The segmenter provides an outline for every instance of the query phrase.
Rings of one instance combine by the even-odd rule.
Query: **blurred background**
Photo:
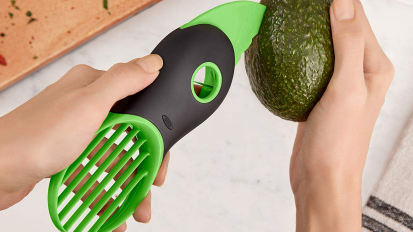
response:
[[[285,121],[273,115],[262,106],[251,91],[242,59],[236,68],[234,82],[226,100],[218,111],[206,122],[173,147],[167,180],[163,188],[153,188],[152,222],[145,225],[129,220],[129,231],[295,231],[295,205],[289,182],[289,161],[296,131],[297,123]],[[117,62],[124,62],[149,54],[156,45],[169,33],[205,11],[218,5],[228,2],[227,0],[164,0],[99,35],[8,88],[0,92],[0,116],[6,114],[31,98],[65,74],[69,69],[78,64],[86,64],[98,69],[105,70]],[[413,112],[413,14],[413,6],[396,0],[361,0],[371,24],[380,44],[395,66],[396,74],[374,132],[363,178],[363,202],[365,202],[379,179],[389,159],[402,131]],[[49,218],[47,206],[47,196],[48,180],[43,180],[28,197],[10,209],[0,212],[0,231],[57,231]],[[5,49],[4,44],[0,44],[0,50]]]

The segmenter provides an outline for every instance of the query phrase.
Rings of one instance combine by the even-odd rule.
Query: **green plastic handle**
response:
[[[215,26],[222,30],[228,37],[233,45],[235,56],[235,65],[241,60],[241,54],[247,50],[251,43],[253,38],[258,34],[264,14],[266,10],[266,6],[252,1],[237,1],[235,2],[231,2],[214,8],[199,16],[190,22],[181,27],[181,30],[195,25],[206,24]]]

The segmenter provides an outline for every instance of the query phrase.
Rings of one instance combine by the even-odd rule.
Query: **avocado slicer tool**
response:
[[[233,77],[235,67],[244,51],[249,47],[254,36],[258,33],[266,7],[258,3],[247,1],[236,1],[219,6],[203,14],[169,34],[151,53],[161,55],[165,63],[157,79],[147,88],[118,102],[112,109],[93,140],[75,162],[59,173],[51,177],[48,193],[48,205],[51,218],[55,226],[62,232],[73,231],[112,231],[128,219],[148,193],[155,179],[165,154],[178,141],[212,115],[223,101],[229,90]],[[205,78],[203,82],[195,81],[196,74],[205,67]],[[63,185],[76,170],[76,174],[67,186]],[[202,86],[200,93],[195,92],[194,83]],[[114,144],[116,147],[108,156],[104,156]],[[87,159],[93,150],[97,151],[93,157]],[[114,162],[111,169],[107,171],[112,162]],[[72,193],[77,186],[77,193]],[[100,161],[100,166],[95,165]]]

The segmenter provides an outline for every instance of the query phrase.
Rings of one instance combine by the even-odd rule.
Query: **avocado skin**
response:
[[[251,45],[245,54],[246,69],[253,91],[264,106],[276,115],[284,119],[298,122],[306,121],[311,111],[325,92],[334,70],[334,53],[329,14],[330,0],[262,0],[261,3],[267,7],[259,33],[253,40]]]

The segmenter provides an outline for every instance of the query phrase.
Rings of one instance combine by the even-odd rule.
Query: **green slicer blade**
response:
[[[132,205],[137,205],[146,196],[147,192],[136,191],[139,189],[145,190],[150,188],[155,178],[162,161],[163,149],[162,136],[156,127],[145,119],[132,115],[125,115],[110,113],[93,140],[81,155],[73,164],[63,171],[56,175],[52,176],[50,183],[48,204],[50,213],[53,221],[61,222],[66,219],[65,223],[56,225],[60,231],[69,231],[82,215],[85,216],[73,231],[83,231],[112,197],[115,193],[133,172],[136,172],[135,176],[99,218],[90,229],[90,231],[105,231],[103,225],[110,227],[111,223],[118,221],[124,221],[132,214],[135,209],[127,206]],[[59,195],[57,194],[59,189],[98,145],[105,137],[117,124],[119,126],[99,150],[80,171],[76,176]],[[78,191],[70,200],[68,198],[74,189],[91,170],[109,149],[122,135],[124,138],[114,150],[104,161]],[[119,160],[107,174],[106,176],[90,194],[86,200],[76,210],[74,208],[82,199],[92,186],[126,147],[134,140],[132,139],[138,139]],[[88,208],[104,190],[137,151],[139,154],[137,157],[108,190],[95,206],[90,211]],[[58,208],[67,200],[67,204],[58,212]],[[116,213],[108,220],[107,220],[116,209]],[[71,217],[67,215],[73,210]],[[118,209],[116,208],[122,204],[122,206]]]
[[[262,19],[266,9],[264,5],[249,1],[238,1],[224,4],[210,10],[181,27],[182,29],[201,24],[208,24],[216,26],[226,34],[230,40],[234,48],[236,65],[239,61],[242,53],[246,51],[250,45],[254,36],[258,34]]]

